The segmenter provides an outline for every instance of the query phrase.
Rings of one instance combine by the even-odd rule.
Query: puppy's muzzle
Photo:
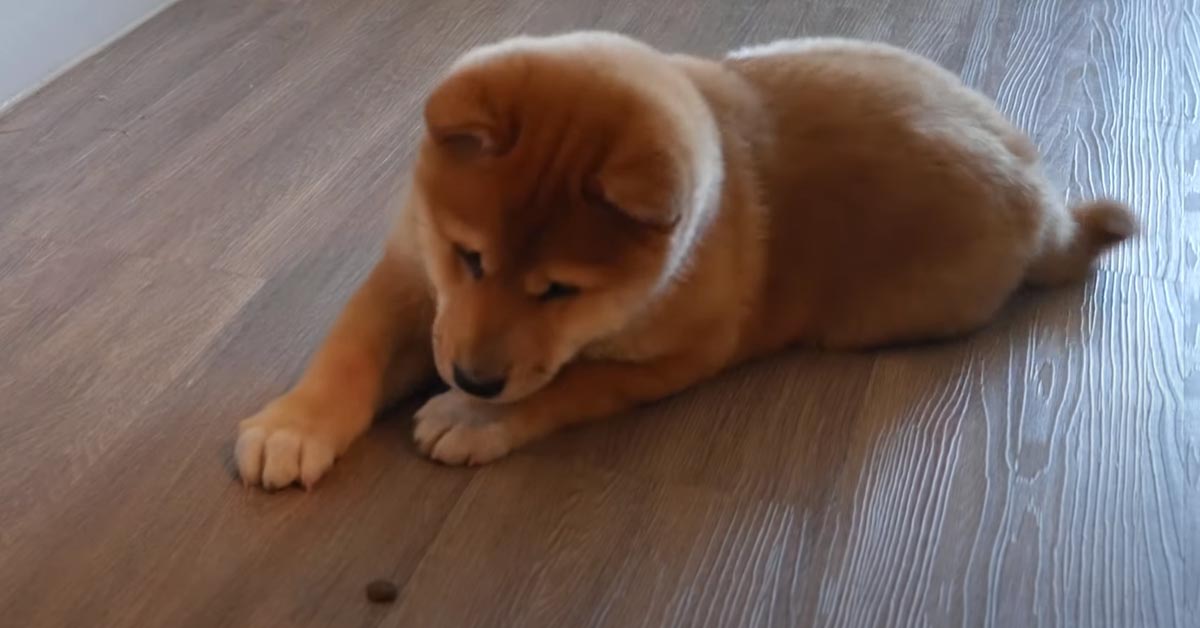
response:
[[[456,363],[453,367],[454,384],[463,391],[479,398],[488,399],[496,397],[502,393],[507,383],[507,377],[486,377],[470,371],[463,369]]]

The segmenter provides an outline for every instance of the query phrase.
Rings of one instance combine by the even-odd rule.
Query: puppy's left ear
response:
[[[485,77],[468,69],[452,73],[433,91],[426,103],[424,114],[428,132],[435,145],[460,158],[469,158],[501,155],[511,148],[513,141],[511,125],[506,123],[502,112],[495,110],[496,103],[491,97]]]
[[[660,230],[669,230],[678,223],[691,197],[690,188],[691,184],[682,160],[665,150],[656,150],[612,159],[593,177],[585,185],[584,194],[591,203],[619,212],[643,225]]]

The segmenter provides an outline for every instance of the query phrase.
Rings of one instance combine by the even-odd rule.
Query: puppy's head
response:
[[[424,109],[427,131],[418,159],[415,177],[421,244],[438,305],[433,332],[435,360],[443,380],[476,397],[506,402],[522,398],[546,385],[582,348],[618,333],[646,308],[683,263],[718,187],[720,160],[714,123],[695,87],[663,55],[639,43],[614,35],[584,33],[550,38],[522,38],[467,53],[433,92]]]

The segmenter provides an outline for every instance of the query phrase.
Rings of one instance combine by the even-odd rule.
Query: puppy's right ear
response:
[[[424,114],[428,132],[434,144],[456,157],[466,159],[501,155],[510,148],[512,141],[510,129],[504,125],[502,112],[496,110],[483,77],[469,70],[461,70],[450,75],[432,93],[426,103]]]

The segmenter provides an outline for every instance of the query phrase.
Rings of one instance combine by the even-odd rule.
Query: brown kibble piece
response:
[[[398,593],[397,588],[391,581],[380,579],[371,582],[367,585],[366,592],[368,600],[374,603],[388,603],[394,601],[397,597]]]

